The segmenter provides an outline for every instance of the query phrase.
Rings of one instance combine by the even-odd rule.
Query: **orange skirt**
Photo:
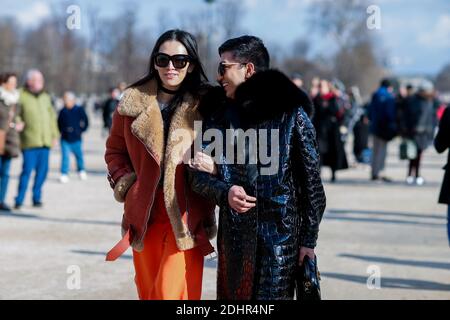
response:
[[[164,204],[164,198],[162,190],[158,188],[155,198],[150,221],[144,241],[144,249],[141,253],[133,250],[133,260],[136,274],[135,280],[139,297],[142,300],[200,300],[201,295],[204,257],[197,248],[185,251],[180,251],[177,246],[170,222]]]

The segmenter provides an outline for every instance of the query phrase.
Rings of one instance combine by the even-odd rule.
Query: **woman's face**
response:
[[[3,84],[3,87],[8,91],[14,91],[17,87],[17,78],[14,76],[10,76],[7,81]]]
[[[187,73],[192,72],[194,67],[189,61],[184,68],[175,68],[172,61],[169,61],[168,67],[158,67],[155,63],[155,68],[157,71],[164,87],[170,90],[176,90],[179,88],[186,77]],[[170,40],[165,42],[161,45],[159,49],[159,53],[163,53],[170,56],[177,55],[188,55],[187,51],[183,44],[178,41],[174,40]]]

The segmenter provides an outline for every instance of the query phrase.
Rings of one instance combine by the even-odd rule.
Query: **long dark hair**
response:
[[[150,80],[155,79],[158,81],[158,85],[161,85],[161,81],[158,72],[155,68],[154,57],[159,51],[162,44],[167,41],[177,41],[184,45],[190,58],[190,64],[195,66],[191,73],[187,73],[186,77],[183,81],[180,88],[170,104],[173,108],[182,102],[182,100],[185,93],[188,93],[197,98],[204,87],[206,87],[208,80],[199,58],[197,43],[193,35],[185,31],[177,29],[173,29],[165,32],[158,38],[153,49],[149,60],[148,73],[141,79],[129,86],[130,87],[136,87],[144,84]]]

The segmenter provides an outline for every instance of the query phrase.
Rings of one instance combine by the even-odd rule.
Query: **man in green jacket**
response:
[[[33,207],[42,207],[41,196],[41,190],[47,176],[49,165],[49,158],[50,148],[55,145],[59,134],[57,126],[56,114],[53,108],[50,96],[44,90],[45,81],[41,72],[37,70],[29,70],[26,76],[26,84],[20,93],[19,103],[21,107],[20,118],[25,123],[25,127],[21,134],[21,147],[23,155],[23,166],[18,189],[18,194],[15,200],[15,208],[20,209],[24,201],[31,173],[35,170],[35,179],[33,189]]]

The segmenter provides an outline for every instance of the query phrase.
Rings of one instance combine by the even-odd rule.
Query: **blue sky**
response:
[[[450,0],[370,0],[370,4],[378,5],[381,10],[381,30],[372,30],[381,41],[379,49],[387,54],[392,69],[395,73],[408,74],[425,73],[432,74],[438,72],[445,64],[450,63]],[[242,0],[244,13],[242,27],[246,32],[259,36],[271,47],[279,47],[287,51],[295,40],[307,36],[310,31],[306,25],[307,11],[307,6],[321,0]],[[139,6],[139,27],[158,30],[158,16],[168,16],[169,27],[179,27],[183,23],[177,18],[183,13],[205,10],[207,6],[203,0],[134,0]],[[56,0],[0,0],[2,10],[0,16],[15,16],[22,25],[31,27],[51,13],[50,6],[64,1]],[[80,5],[81,11],[93,2],[100,8],[100,16],[111,17],[118,13],[128,1],[118,0],[72,0],[65,3]],[[326,48],[332,40],[326,37],[316,37],[311,38],[317,48]]]

